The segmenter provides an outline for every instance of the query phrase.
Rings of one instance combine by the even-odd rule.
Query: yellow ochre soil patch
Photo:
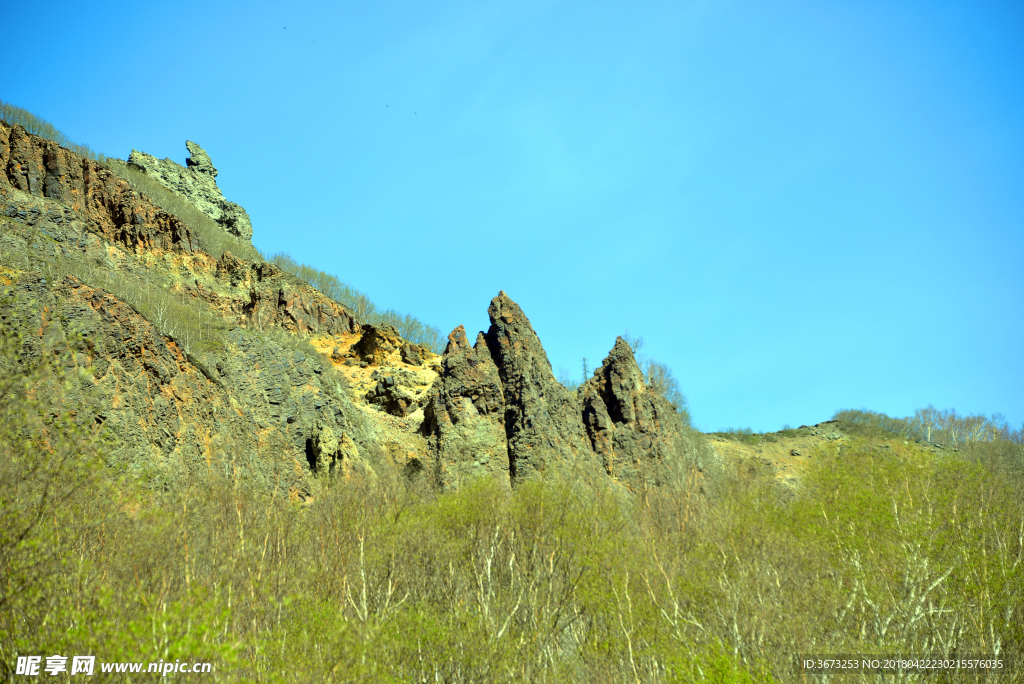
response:
[[[343,334],[314,336],[309,341],[313,347],[330,359],[333,366],[348,382],[352,389],[354,397],[361,398],[377,384],[378,380],[372,377],[373,373],[383,368],[405,369],[417,373],[429,385],[438,377],[439,363],[441,357],[426,350],[422,350],[423,365],[413,365],[402,361],[398,351],[387,354],[382,363],[368,364],[360,359],[358,354],[353,348],[361,337],[361,333],[346,333]]]

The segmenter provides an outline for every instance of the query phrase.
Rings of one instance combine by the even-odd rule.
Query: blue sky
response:
[[[1018,428],[1024,418],[1024,6],[1017,2],[575,2],[382,2],[368,3],[260,2],[92,3],[18,3],[5,9],[5,67],[0,76],[0,98],[42,115],[76,141],[124,159],[132,148],[185,163],[185,139],[197,140],[211,154],[224,195],[246,207],[254,222],[254,243],[265,252],[286,251],[368,293],[378,305],[410,313],[443,329],[486,329],[488,301],[502,288],[525,309],[556,367],[578,375],[582,356],[597,366],[624,330],[644,337],[646,353],[672,367],[701,430],[748,426],[760,431],[827,420],[837,408],[866,408],[903,416],[928,403],[966,413],[1002,413]]]

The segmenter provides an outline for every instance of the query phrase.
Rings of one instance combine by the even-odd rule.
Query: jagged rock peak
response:
[[[227,232],[245,240],[251,240],[253,233],[251,221],[245,209],[238,204],[225,199],[215,180],[218,173],[208,153],[194,141],[186,141],[186,146],[190,154],[185,168],[169,159],[160,160],[151,155],[133,149],[127,162],[169,189],[185,197],[201,211],[222,227]]]
[[[582,425],[576,400],[554,378],[546,352],[522,309],[503,290],[491,301],[488,311],[491,323],[488,331],[477,336],[475,345],[470,349],[465,329],[461,326],[451,333],[440,376],[429,408],[430,428],[436,436],[436,448],[442,483],[455,484],[474,472],[500,470],[516,481],[553,468],[576,467],[597,471],[598,463]]]
[[[491,326],[486,336],[493,342],[500,357],[498,364],[504,373],[511,373],[506,377],[513,377],[532,366],[530,374],[538,374],[554,383],[554,378],[550,362],[537,335],[524,312],[503,290],[492,300],[488,309]]]
[[[684,426],[680,417],[668,401],[655,392],[649,390],[629,344],[620,336],[609,354],[594,374],[580,389],[583,422],[593,450],[598,454],[606,471],[613,476],[633,480],[648,477],[662,464],[673,459],[683,451]]]
[[[470,347],[464,325],[460,325],[448,335],[448,343],[444,352],[444,356],[455,354]]]
[[[206,174],[215,178],[218,174],[217,169],[213,166],[212,161],[209,155],[199,144],[192,141],[186,141],[186,146],[191,156],[186,160],[188,168],[200,173]]]

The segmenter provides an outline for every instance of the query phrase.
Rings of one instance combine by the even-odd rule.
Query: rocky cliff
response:
[[[76,381],[66,400],[84,419],[109,427],[120,441],[109,462],[155,487],[169,487],[191,478],[242,473],[258,486],[288,490],[294,497],[310,494],[316,476],[397,469],[411,476],[421,472],[440,487],[455,487],[475,476],[491,474],[509,483],[556,469],[624,483],[658,482],[670,468],[702,465],[678,415],[664,399],[648,388],[628,346],[620,338],[603,364],[576,393],[556,382],[543,346],[522,309],[503,292],[489,303],[490,327],[471,344],[462,326],[451,333],[443,357],[402,339],[393,328],[365,324],[343,306],[260,258],[250,261],[226,252],[216,258],[202,250],[190,227],[105,167],[0,121],[0,319],[6,329],[25,332],[25,353],[37,353],[44,339],[72,346],[68,372]],[[198,203],[209,197],[216,172],[201,149],[192,144],[189,170],[133,152],[131,161]]]
[[[450,486],[485,472],[507,474],[512,481],[554,469],[570,469],[585,476],[606,475],[626,484],[656,483],[685,462],[702,469],[705,465],[687,438],[681,417],[663,397],[648,389],[628,344],[620,337],[600,368],[577,392],[569,392],[556,381],[546,354],[525,313],[503,292],[493,299],[488,310],[491,326],[471,347],[463,326],[452,332],[441,362],[441,370],[428,398],[425,429],[430,436],[440,483]]]
[[[68,217],[72,215],[88,224],[90,230],[108,242],[132,250],[159,249],[191,253],[198,245],[196,238],[181,220],[157,207],[131,189],[128,184],[97,163],[73,153],[52,142],[27,133],[21,126],[8,126],[0,121],[0,189],[9,188],[33,197],[46,198],[49,202],[8,203],[4,210],[7,216],[21,222],[38,221],[42,215]]]
[[[160,160],[143,152],[132,150],[127,162],[158,181],[170,190],[183,196],[220,226],[227,232],[244,240],[251,240],[253,233],[251,221],[244,208],[225,199],[215,180],[218,173],[206,151],[195,142],[187,141],[186,146],[190,155],[186,161],[188,167],[182,167],[169,159]]]

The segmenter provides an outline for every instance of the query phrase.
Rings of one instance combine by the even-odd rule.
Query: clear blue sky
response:
[[[928,403],[966,413],[1004,413],[1017,428],[1024,420],[1024,9],[1019,1],[737,2],[357,2],[205,2],[170,3],[20,2],[7,6],[0,97],[48,119],[74,140],[123,159],[134,148],[184,163],[186,138],[199,142],[211,154],[225,195],[248,209],[260,250],[280,251],[343,278],[382,305],[410,313],[443,329],[485,329],[487,303],[502,288],[525,309],[555,365],[577,373],[584,355],[594,367],[625,329],[646,339],[645,352],[674,369],[697,427],[770,430],[828,419],[837,408],[863,407],[903,416]]]

